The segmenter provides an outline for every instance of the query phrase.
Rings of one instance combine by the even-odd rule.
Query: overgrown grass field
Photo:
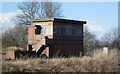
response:
[[[2,64],[2,71],[5,72],[21,71],[21,72],[25,71],[26,72],[118,72],[118,50],[111,50],[109,54],[109,55],[106,56],[106,55],[101,54],[100,56],[100,50],[99,52],[99,56],[95,55],[92,57],[86,56],[82,57],[78,57],[62,58],[52,58],[48,59],[42,58],[43,59],[39,58],[34,58],[23,60],[25,59],[20,59],[8,61],[4,61],[3,59]]]

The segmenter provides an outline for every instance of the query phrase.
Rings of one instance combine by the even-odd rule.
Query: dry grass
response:
[[[17,47],[9,47],[2,49],[3,52],[9,50],[14,50],[12,51],[17,50],[25,50],[23,48]]]
[[[116,50],[112,50],[110,54],[107,56],[99,56],[101,55],[94,57],[87,57],[85,56],[81,58],[79,57],[62,58],[58,58],[46,59],[42,58],[44,59],[36,58],[24,60],[21,59],[9,61],[3,61],[3,63],[2,68],[3,72],[20,71],[33,72],[39,71],[40,72],[117,72],[118,70],[118,55]]]

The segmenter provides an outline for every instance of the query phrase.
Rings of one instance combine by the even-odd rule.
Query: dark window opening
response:
[[[35,34],[38,35],[42,34],[41,33],[41,28],[42,30],[41,26],[37,26],[35,30]]]
[[[29,45],[29,51],[31,51],[33,49],[32,46],[33,45]]]

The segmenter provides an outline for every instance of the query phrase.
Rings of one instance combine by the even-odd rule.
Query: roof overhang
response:
[[[81,24],[86,24],[88,22],[84,21],[73,20],[67,19],[55,18],[51,18],[47,19],[32,19],[31,21],[32,23],[41,22],[57,22],[68,23]]]

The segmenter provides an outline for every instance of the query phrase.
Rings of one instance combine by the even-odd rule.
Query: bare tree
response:
[[[98,42],[96,39],[95,35],[90,32],[87,26],[85,26],[84,33],[84,51],[87,56],[90,52],[91,53],[92,50],[93,52],[93,47],[94,47],[96,42]]]
[[[61,4],[56,2],[41,2],[41,17],[44,18],[44,17],[49,18],[57,17],[61,17],[61,11],[60,7],[61,9]]]
[[[19,9],[21,14],[18,14],[16,19],[18,20],[16,20],[18,24],[24,25],[28,25],[30,20],[33,19],[50,18],[57,17],[61,17],[62,10],[61,9],[61,3],[57,2],[53,2],[50,0],[45,0],[45,2],[40,1],[42,2],[40,2],[36,0],[37,1],[31,0],[27,1],[29,2],[23,2],[18,4],[18,9]]]
[[[3,48],[8,47],[14,46],[18,46],[18,42],[17,42],[16,38],[13,37],[14,31],[13,29],[8,29],[10,30],[6,30],[4,34],[2,36],[2,46]]]
[[[111,48],[116,47],[117,47],[118,39],[118,29],[119,28],[116,27],[112,28],[107,32],[102,36],[104,37],[101,37],[101,40],[107,42]]]

